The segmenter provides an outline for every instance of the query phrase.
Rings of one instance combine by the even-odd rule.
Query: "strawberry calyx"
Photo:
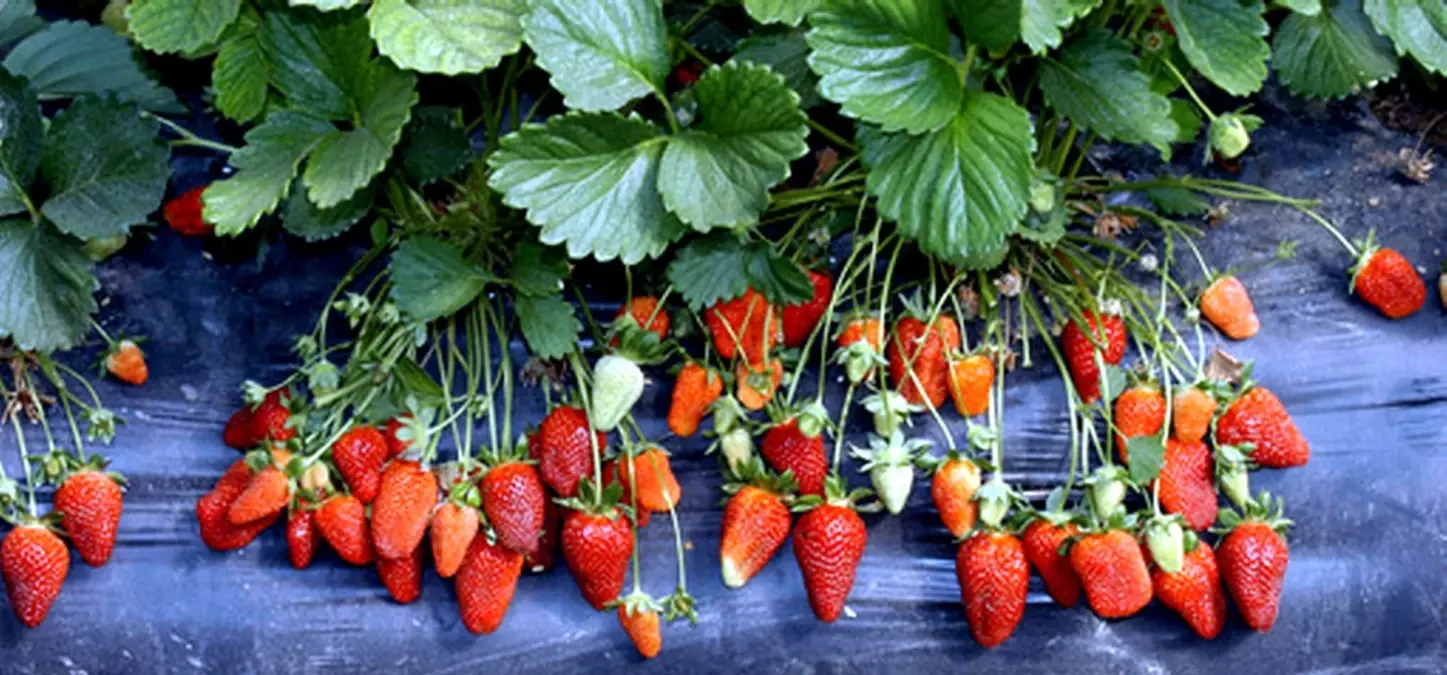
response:
[[[994,477],[983,485],[975,492],[973,499],[979,506],[979,516],[977,529],[992,531],[1009,531],[1015,523],[1011,523],[1007,518],[1012,507],[1028,503],[1025,499],[996,473]]]
[[[926,406],[911,403],[899,392],[891,389],[870,395],[861,401],[861,405],[872,415],[875,433],[886,438],[898,432],[902,426],[910,423],[911,415],[926,411]]]
[[[1249,489],[1249,471],[1256,466],[1249,456],[1255,449],[1255,444],[1246,443],[1238,445],[1218,445],[1214,453],[1215,477],[1222,493],[1226,495],[1230,501],[1238,507],[1245,507],[1251,500]]]
[[[1220,526],[1210,529],[1214,533],[1224,535],[1242,525],[1250,523],[1263,523],[1279,534],[1284,535],[1295,522],[1284,517],[1284,500],[1267,492],[1263,492],[1238,509],[1222,508],[1219,513]]]
[[[615,481],[600,490],[591,477],[584,477],[578,483],[578,492],[575,497],[554,499],[556,503],[567,508],[594,515],[615,519],[621,516],[633,519],[633,512],[631,506],[621,502],[623,486],[620,482]]]
[[[942,455],[935,455],[927,453],[922,453],[915,458],[915,465],[928,476],[932,476],[948,465],[955,462],[968,462],[975,465],[982,473],[994,470],[988,461],[980,457],[973,457],[958,449],[951,449]]]
[[[827,504],[851,509],[861,513],[877,512],[882,506],[877,502],[863,503],[875,495],[874,490],[864,487],[849,490],[847,480],[836,472],[831,474],[826,478],[824,495],[806,495],[797,499],[791,507],[792,512],[806,512]]]
[[[662,362],[670,352],[667,343],[659,338],[657,334],[649,330],[644,329],[630,313],[626,312],[610,324],[607,333],[607,343],[612,344],[611,353],[630,360],[639,365],[655,365]]]
[[[712,415],[714,432],[720,436],[724,435],[748,423],[748,412],[732,393],[720,396],[708,408]]]
[[[98,454],[85,459],[72,452],[57,448],[42,455],[31,457],[39,462],[39,472],[45,484],[59,486],[73,475],[92,472],[105,474],[124,489],[128,483],[121,473],[107,470],[111,460]]]
[[[1354,292],[1359,276],[1363,273],[1373,257],[1383,248],[1375,242],[1375,229],[1369,229],[1365,239],[1353,242],[1357,246],[1358,254],[1353,264],[1349,269],[1350,277],[1348,292]]]
[[[636,588],[628,594],[605,603],[604,609],[616,609],[621,607],[630,617],[650,613],[660,613],[665,611],[663,605],[640,588]]]
[[[1123,506],[1130,474],[1123,468],[1113,464],[1099,467],[1082,482],[1087,488],[1087,498],[1092,513],[1097,519],[1106,520],[1123,513]]]
[[[754,456],[735,467],[729,467],[725,473],[725,482],[721,489],[730,496],[747,486],[756,487],[778,495],[787,502],[793,500],[798,491],[797,483],[791,470],[780,473],[770,470],[760,457]]]

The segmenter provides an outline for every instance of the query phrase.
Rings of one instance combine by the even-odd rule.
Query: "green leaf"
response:
[[[1447,75],[1447,5],[1439,0],[1365,0],[1365,10],[1378,32],[1391,38],[1399,55],[1409,54],[1430,71]]]
[[[873,127],[861,128],[862,158],[871,168],[867,181],[868,191],[879,199],[878,207],[885,216],[898,222],[900,231],[929,254],[955,264],[977,269],[996,265],[1005,253],[1007,237],[1016,229],[1027,208],[1033,165],[1034,138],[1029,113],[1008,99],[992,94],[971,92],[951,122],[938,131],[918,136],[884,133]]]
[[[261,216],[272,211],[287,193],[301,162],[321,140],[336,131],[330,123],[302,112],[282,111],[270,115],[262,124],[245,134],[246,145],[231,156],[230,163],[237,173],[228,179],[214,183],[204,193],[204,219],[216,225],[217,234],[235,235],[255,225]]]
[[[566,254],[555,248],[542,246],[532,241],[524,241],[518,245],[512,266],[511,277],[512,284],[518,293],[537,296],[557,294],[561,288],[562,281],[568,275],[568,264]]]
[[[1022,9],[1021,38],[1030,48],[1033,54],[1040,55],[1062,44],[1063,36],[1062,30],[1067,28],[1078,18],[1085,15],[1099,4],[1098,0],[1022,0]]]
[[[373,202],[372,190],[357,191],[351,198],[332,208],[320,209],[307,198],[304,190],[295,182],[289,192],[282,218],[282,223],[287,232],[312,242],[330,239],[345,233],[369,213]]]
[[[222,114],[237,122],[248,122],[260,116],[267,102],[271,65],[262,46],[258,31],[260,19],[248,11],[231,28],[219,48],[212,70],[212,85],[215,90],[215,105]]]
[[[556,359],[571,353],[577,346],[582,326],[577,318],[573,307],[557,294],[542,296],[520,295],[514,296],[514,306],[521,330],[533,355],[542,359]]]
[[[237,17],[242,4],[240,0],[132,0],[127,13],[130,30],[138,44],[151,51],[161,53],[183,53],[198,50],[218,40],[224,31]]]
[[[1174,98],[1169,100],[1171,105],[1170,118],[1177,126],[1177,134],[1174,140],[1178,143],[1189,143],[1195,140],[1203,126],[1203,121],[1195,105],[1189,100]]]
[[[707,236],[698,238],[679,248],[667,270],[668,281],[678,290],[686,302],[696,311],[716,302],[741,296],[749,287],[749,263],[752,253],[735,234],[730,232],[714,232]]]
[[[818,105],[821,101],[817,91],[818,79],[808,65],[809,48],[802,30],[794,30],[783,33],[773,34],[758,34],[741,41],[733,58],[740,61],[749,61],[770,67],[785,78],[788,85],[800,96],[800,106],[807,109]]]
[[[1077,38],[1053,56],[1044,57],[1040,63],[1039,84],[1047,102],[1066,117],[1095,132],[1104,139],[1135,144],[1149,143],[1167,156],[1178,129],[1169,116],[1170,104],[1167,98],[1151,90],[1149,77],[1142,72],[1129,44],[1105,31],[1092,31]]]
[[[0,216],[27,212],[26,199],[37,170],[44,130],[44,124],[35,92],[25,80],[0,70]]]
[[[289,0],[290,6],[306,6],[313,7],[321,11],[327,12],[355,7],[363,4],[365,0]]]
[[[26,78],[42,98],[73,97],[87,94],[112,95],[124,102],[136,103],[149,110],[178,114],[185,111],[173,93],[152,81],[141,69],[129,41],[104,27],[73,21],[58,21],[27,37],[13,48],[3,61],[3,67],[13,74]]]
[[[39,30],[47,24],[35,14],[34,0],[0,0],[0,50]]]
[[[813,51],[808,61],[820,78],[819,93],[825,98],[840,104],[845,114],[882,127],[887,132],[903,130],[912,133],[938,130],[950,123],[960,109],[966,87],[961,65],[949,56],[950,34],[943,0],[826,0],[811,18],[813,28],[805,37]]]
[[[389,57],[400,67],[422,72],[452,75],[481,72],[493,67],[504,57],[519,50],[522,40],[521,18],[527,8],[527,0],[375,0],[368,12],[371,33],[380,52]]]
[[[980,45],[993,52],[1002,52],[1009,49],[1021,36],[1024,6],[1020,0],[953,0],[954,13],[963,28],[966,38],[972,43]]]
[[[459,119],[461,113],[455,108],[433,107],[415,109],[405,135],[406,141],[402,150],[403,169],[415,181],[425,185],[450,175],[464,166],[472,158],[472,145]]]
[[[0,220],[0,276],[4,290],[0,295],[0,336],[10,336],[21,350],[51,351],[68,349],[80,343],[90,331],[90,316],[98,309],[92,294],[99,287],[92,271],[92,264],[82,251],[78,241],[64,236],[46,223],[34,224],[22,219]]]
[[[784,23],[791,26],[796,26],[821,3],[821,0],[744,0],[745,9],[753,19],[761,23]]]
[[[1315,16],[1293,13],[1281,23],[1274,38],[1274,65],[1283,84],[1295,94],[1317,98],[1339,98],[1395,76],[1397,72],[1397,59],[1388,40],[1374,32],[1366,15],[1362,12],[1360,0],[1337,0]]]
[[[567,107],[584,110],[612,110],[644,95],[662,91],[669,69],[667,33],[660,3],[656,0],[531,0],[531,11],[523,20],[525,39],[537,56],[537,61],[551,76],[551,85],[564,95]]]
[[[450,243],[428,236],[414,236],[403,242],[393,255],[389,269],[393,285],[391,296],[402,310],[416,319],[428,321],[449,316],[464,307],[479,295],[489,282],[497,280],[487,270],[464,259],[461,252]]]
[[[1131,478],[1136,484],[1144,486],[1155,480],[1159,476],[1164,460],[1165,448],[1159,436],[1140,436],[1127,439],[1126,446]]]
[[[806,270],[801,266],[778,251],[776,247],[763,242],[755,242],[746,249],[749,256],[747,263],[747,274],[750,285],[772,303],[778,305],[794,304],[810,300],[813,295],[813,287]]]
[[[1163,213],[1173,216],[1196,216],[1206,213],[1209,209],[1210,205],[1208,201],[1198,193],[1184,188],[1176,187],[1160,187],[1146,190],[1146,197]]]
[[[385,166],[391,155],[391,146],[368,129],[355,129],[344,132],[333,130],[320,141],[312,151],[301,181],[308,187],[308,197],[320,207],[327,208],[340,204],[370,182]]]
[[[687,131],[670,139],[662,157],[658,185],[665,207],[698,231],[756,222],[769,203],[769,190],[789,176],[789,163],[807,153],[807,117],[798,106],[798,98],[779,75],[765,67],[747,62],[733,61],[723,66],[714,66],[701,76],[694,88],[700,120]]]
[[[1276,5],[1287,8],[1296,13],[1311,16],[1315,16],[1320,13],[1322,6],[1322,0],[1275,0]]]
[[[1269,27],[1263,15],[1264,9],[1260,0],[1164,0],[1164,5],[1175,29],[1179,46],[1191,64],[1207,79],[1234,96],[1243,96],[1259,90],[1266,78],[1270,48],[1265,40]]]
[[[404,407],[409,396],[419,408],[435,407],[445,405],[446,393],[439,383],[421,366],[414,359],[405,357],[397,360],[393,371],[400,389],[396,393]]]
[[[157,138],[158,124],[142,117],[135,106],[86,97],[76,101],[51,122],[40,158],[40,170],[50,188],[50,195],[40,209],[60,230],[84,240],[127,235],[131,226],[145,222],[148,216],[159,207],[170,175],[168,147]]]
[[[545,244],[564,244],[573,258],[592,256],[603,262],[620,258],[626,265],[659,255],[685,232],[685,226],[665,209],[657,189],[659,164],[666,138],[648,122],[611,113],[575,113],[551,118],[545,125],[529,125],[505,137],[488,161],[494,171],[489,183],[510,207],[527,210],[529,221],[542,228],[540,239]]]

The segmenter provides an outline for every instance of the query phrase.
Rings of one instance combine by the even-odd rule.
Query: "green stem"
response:
[[[173,146],[192,146],[206,148],[229,154],[236,152],[238,148],[225,144],[200,137],[182,126],[158,115],[148,112],[142,112],[142,115],[156,121],[181,137],[181,139],[169,142]]]
[[[1192,100],[1207,117],[1209,121],[1214,121],[1216,117],[1215,113],[1210,109],[1198,95],[1187,79],[1171,62],[1169,58],[1160,59],[1160,61],[1177,80],[1182,86]]]
[[[857,146],[843,137],[811,118],[807,120],[809,128],[823,137],[830,142],[840,147],[855,153],[859,152]]]

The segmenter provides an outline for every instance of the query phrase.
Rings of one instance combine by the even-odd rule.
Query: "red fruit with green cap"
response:
[[[1081,582],[1067,555],[1061,553],[1062,548],[1068,539],[1078,534],[1079,527],[1065,519],[1043,516],[1033,519],[1025,529],[1022,536],[1026,557],[1038,572],[1045,584],[1047,592],[1056,603],[1063,607],[1074,607],[1078,602],[1082,591]]]
[[[1289,559],[1289,552],[1283,534],[1292,523],[1282,516],[1282,502],[1264,493],[1239,513],[1228,509],[1222,511],[1222,526],[1225,534],[1219,543],[1216,555],[1227,589],[1247,625],[1257,632],[1270,631],[1278,615],[1283,586]]]
[[[69,552],[64,542],[52,531],[40,523],[27,522],[11,530],[0,544],[0,575],[3,579],[10,605],[18,620],[28,628],[35,628],[43,622],[60,592],[69,570]]]
[[[434,566],[439,576],[443,578],[452,578],[463,564],[469,548],[480,529],[480,518],[477,510],[471,506],[450,500],[440,505],[432,517],[430,525],[430,537]]]
[[[983,647],[992,648],[1002,644],[1011,636],[1023,617],[1029,585],[1029,566],[1024,546],[1018,537],[1004,531],[981,531],[971,536],[959,545],[956,560],[956,571],[962,600],[973,637]]]
[[[1123,321],[1118,315],[1107,313],[1097,313],[1088,310],[1083,315],[1084,329],[1074,320],[1067,322],[1061,335],[1063,355],[1074,386],[1082,401],[1088,404],[1100,399],[1100,368],[1094,355],[1099,348],[1102,363],[1109,365],[1118,365],[1124,355],[1127,339],[1127,330]]]
[[[956,453],[951,453],[936,466],[931,482],[931,495],[942,522],[955,540],[965,536],[974,526],[978,516],[978,506],[974,498],[981,485],[981,471],[975,462]]]
[[[67,534],[83,561],[94,568],[107,564],[113,552],[123,508],[124,493],[122,487],[124,480],[119,475],[105,472],[106,461],[98,459],[83,463],[66,454],[66,473],[53,498],[54,511],[61,515],[60,525]]]
[[[808,435],[801,429],[799,418],[794,417],[769,429],[760,441],[760,452],[770,467],[779,472],[792,472],[802,495],[823,495],[829,468],[822,434]]]
[[[846,486],[839,476],[832,476],[828,479],[823,503],[810,509],[799,518],[792,537],[795,556],[802,574],[810,606],[816,617],[823,622],[832,623],[840,617],[855,580],[858,566],[867,544],[867,529],[855,506],[855,502],[869,493],[865,490],[845,494]]]
[[[1394,249],[1367,247],[1353,270],[1352,289],[1360,297],[1389,319],[1400,319],[1412,315],[1422,308],[1426,299],[1426,288],[1421,276],[1409,261]]]
[[[559,406],[551,411],[540,424],[534,442],[529,444],[530,449],[536,447],[538,454],[538,468],[542,479],[557,495],[571,498],[577,494],[579,481],[594,474],[595,466],[595,448],[590,436],[588,416],[582,409],[570,406]],[[595,432],[596,451],[600,457],[607,446],[607,435],[601,432]]]
[[[492,464],[482,478],[480,486],[482,509],[496,533],[499,544],[523,554],[530,554],[537,550],[544,525],[547,496],[546,489],[536,468],[516,457],[500,456],[493,458]]]
[[[786,347],[799,347],[803,345],[828,310],[833,290],[833,278],[825,271],[809,271],[808,276],[813,290],[811,298],[805,302],[784,306],[781,312],[783,335],[783,341]]]
[[[1182,617],[1191,629],[1204,639],[1214,639],[1222,632],[1226,619],[1226,597],[1221,585],[1220,575],[1215,554],[1210,546],[1204,541],[1196,540],[1194,548],[1188,547],[1183,559],[1181,569],[1174,573],[1169,573],[1159,568],[1153,569],[1151,573],[1154,594],[1162,603]]]
[[[726,485],[726,490],[734,490],[723,511],[719,553],[723,581],[728,588],[740,588],[763,569],[789,537],[792,517],[785,499],[796,487],[791,477],[769,473],[757,457],[741,465],[738,475],[743,483]]]
[[[455,586],[461,618],[464,626],[473,634],[490,634],[500,626],[514,596],[523,565],[523,555],[495,543],[489,542],[488,537],[480,535],[472,540],[464,560],[455,577]]]
[[[332,446],[332,458],[352,494],[364,504],[371,504],[376,498],[381,486],[382,472],[389,455],[388,444],[382,433],[372,426],[359,426],[346,431]]]
[[[1084,534],[1070,547],[1069,556],[1073,568],[1080,579],[1089,605],[1101,618],[1116,619],[1128,617],[1142,610],[1152,599],[1152,585],[1140,545],[1134,536],[1124,530],[1111,529]]]
[[[1121,393],[1115,400],[1112,421],[1119,432],[1116,437],[1116,444],[1121,462],[1128,464],[1128,441],[1133,438],[1159,435],[1165,422],[1167,405],[1160,389],[1153,384],[1143,383],[1134,386]]]
[[[1279,399],[1269,390],[1260,386],[1253,386],[1231,404],[1217,421],[1215,439],[1218,446],[1225,445],[1239,446],[1249,444],[1255,446],[1250,459],[1261,466],[1272,468],[1286,468],[1308,464],[1310,457],[1310,447]]]
[[[591,479],[584,479],[580,484],[577,498],[570,500],[569,507],[573,509],[564,518],[561,538],[564,557],[585,599],[597,610],[602,610],[612,601],[618,599],[623,587],[633,546],[632,522],[616,504],[621,491],[615,484],[599,494]]]

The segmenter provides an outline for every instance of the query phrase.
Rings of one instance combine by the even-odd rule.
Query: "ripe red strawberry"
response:
[[[616,464],[616,478],[627,490],[629,485],[636,489],[638,508],[661,513],[668,512],[671,505],[676,505],[681,498],[681,488],[670,466],[668,454],[660,448],[654,447],[634,455],[631,465],[636,469],[636,478],[631,475],[630,464],[626,457],[620,457]]]
[[[116,479],[92,466],[70,475],[55,492],[53,499],[54,510],[62,515],[61,525],[83,560],[94,568],[105,565],[111,557],[123,508],[123,491]]]
[[[18,620],[28,628],[35,628],[43,622],[60,592],[69,570],[69,553],[64,542],[53,532],[39,524],[23,524],[11,530],[0,544],[0,570],[11,606]]]
[[[438,486],[435,474],[414,461],[398,460],[392,462],[384,472],[381,486],[376,501],[372,504],[371,533],[377,557],[397,560],[409,557],[419,545],[428,528],[432,513],[438,501]]]
[[[1166,401],[1160,390],[1153,385],[1139,384],[1121,393],[1114,403],[1113,422],[1119,432],[1115,438],[1121,462],[1128,464],[1127,440],[1131,438],[1159,435],[1165,422],[1166,412]]]
[[[395,601],[401,604],[409,604],[420,598],[423,573],[425,562],[424,549],[419,546],[409,555],[400,559],[377,558],[377,571],[384,586]]]
[[[715,347],[723,359],[733,359],[737,355],[752,364],[759,364],[770,354],[779,337],[780,327],[779,311],[770,305],[764,297],[750,288],[743,296],[714,305],[705,312],[705,322],[711,333]]]
[[[1217,497],[1214,485],[1214,467],[1211,450],[1203,442],[1185,443],[1172,438],[1167,441],[1162,467],[1160,473],[1158,495],[1162,507],[1166,512],[1181,514],[1191,528],[1202,532],[1213,524],[1217,516]]]
[[[937,468],[931,481],[931,495],[942,522],[955,539],[962,537],[974,527],[978,514],[978,505],[974,500],[975,493],[980,488],[981,480],[979,467],[967,458],[952,455]]]
[[[746,485],[729,498],[722,517],[722,531],[719,550],[722,576],[725,585],[730,588],[742,587],[765,566],[789,536],[791,514],[780,493],[761,485]]]
[[[523,555],[497,544],[489,543],[487,536],[477,536],[472,541],[463,562],[456,575],[455,585],[462,622],[469,631],[475,634],[492,633],[500,626],[514,595],[523,564]]]
[[[229,447],[241,450],[249,450],[258,444],[261,439],[257,438],[253,430],[252,410],[248,406],[244,406],[233,413],[226,423],[223,434],[223,441]]]
[[[388,445],[382,433],[371,426],[358,426],[347,431],[332,445],[333,460],[352,494],[363,504],[370,504],[375,500],[381,487],[383,467],[388,457]]]
[[[1421,309],[1426,300],[1426,287],[1420,275],[1406,258],[1392,248],[1368,249],[1353,270],[1352,287],[1356,294],[1390,319],[1399,319],[1412,315]]]
[[[886,353],[891,381],[910,404],[940,407],[949,395],[949,368],[947,360],[947,337],[952,334],[942,326],[946,323],[943,319],[937,320],[932,331],[919,317],[907,316],[896,322],[894,334],[887,346]],[[957,327],[953,335],[958,335]],[[953,326],[953,320],[947,324]]]
[[[788,347],[799,347],[803,345],[828,310],[833,290],[833,279],[827,272],[810,271],[809,276],[813,291],[811,299],[804,302],[785,306],[781,311],[784,344]]]
[[[1199,541],[1195,549],[1185,553],[1182,569],[1172,575],[1156,567],[1151,572],[1154,594],[1165,605],[1180,615],[1199,636],[1207,640],[1216,638],[1224,628],[1226,617],[1226,598],[1222,588],[1215,554],[1206,542]]]
[[[449,578],[455,575],[465,560],[467,552],[480,527],[480,518],[476,509],[469,506],[461,505],[454,501],[447,501],[440,505],[432,517],[430,529],[430,539],[435,569],[440,577]]]
[[[1111,530],[1084,535],[1069,550],[1071,565],[1080,579],[1090,606],[1101,618],[1118,619],[1134,615],[1148,604],[1152,598],[1152,585],[1142,552],[1142,547],[1135,537],[1123,530]]]
[[[594,609],[601,610],[610,602],[618,598],[623,587],[633,546],[631,521],[615,508],[603,515],[584,511],[570,511],[564,518],[561,540],[564,557],[584,597]]]
[[[974,417],[982,414],[988,409],[995,372],[994,363],[982,353],[958,358],[951,358],[949,362],[948,381],[951,398],[958,413],[964,417]]]
[[[218,481],[212,491],[198,499],[196,509],[200,535],[206,545],[216,551],[228,551],[245,547],[274,522],[276,517],[262,519],[242,526],[233,525],[227,516],[231,506],[246,489],[250,482],[252,471],[243,458],[233,463]]]
[[[1282,518],[1280,502],[1264,494],[1254,503],[1248,506],[1243,517],[1229,510],[1223,513],[1223,525],[1231,529],[1219,543],[1217,558],[1223,578],[1234,602],[1248,626],[1261,633],[1271,630],[1278,614],[1283,584],[1287,569],[1289,554],[1286,542],[1282,534],[1291,522]]]
[[[773,469],[781,473],[791,471],[802,495],[823,495],[829,467],[822,436],[808,436],[800,430],[797,418],[792,418],[769,429],[762,438],[760,448],[763,457]]]
[[[541,573],[551,570],[555,563],[561,536],[561,531],[564,509],[553,501],[551,493],[546,502],[543,531],[536,551],[525,556],[525,569],[533,573]]]
[[[1127,330],[1122,318],[1112,314],[1098,315],[1087,310],[1084,315],[1086,330],[1074,321],[1069,321],[1064,327],[1061,338],[1065,361],[1069,370],[1074,386],[1083,402],[1091,403],[1100,398],[1100,372],[1094,357],[1096,346],[1085,331],[1097,337],[1101,344],[1101,357],[1104,363],[1112,365],[1119,364],[1124,355],[1127,339]]]
[[[148,369],[143,352],[133,340],[123,339],[116,343],[105,357],[105,365],[108,372],[122,381],[137,386],[145,384],[148,379]]]
[[[1029,583],[1029,567],[1021,540],[1013,535],[1001,532],[981,532],[964,541],[959,547],[956,560],[956,570],[962,601],[973,636],[982,647],[990,648],[1000,645],[1012,635],[1023,616]]]
[[[413,439],[404,440],[398,436],[398,432],[404,429],[413,416],[409,413],[404,413],[389,420],[386,425],[383,434],[387,448],[387,459],[392,459],[406,452],[413,444]]]
[[[633,612],[626,604],[620,604],[617,609],[617,614],[620,624],[641,656],[646,659],[651,659],[657,656],[661,648],[661,637],[660,622],[658,612],[653,609],[641,609]]]
[[[1200,311],[1207,320],[1225,335],[1234,340],[1244,340],[1253,336],[1260,330],[1260,321],[1255,311],[1254,306],[1245,286],[1235,276],[1227,275],[1215,280],[1202,294],[1200,301]]]
[[[267,466],[251,477],[247,487],[232,504],[228,512],[228,518],[233,525],[241,525],[272,517],[282,512],[290,502],[291,490],[288,479],[284,473],[273,466]]]
[[[836,621],[841,614],[855,580],[857,569],[867,544],[867,531],[863,520],[847,501],[841,501],[838,494],[830,494],[831,500],[805,513],[800,517],[793,534],[793,547],[802,575],[811,608],[818,619],[829,624]]]
[[[569,406],[560,406],[552,410],[539,426],[536,444],[539,450],[539,471],[544,482],[557,494],[563,497],[572,497],[577,494],[578,484],[582,478],[592,476],[595,469],[595,450],[589,435],[590,426],[586,413],[581,409]],[[601,432],[596,432],[597,450],[599,457],[606,448],[607,436]]]
[[[1037,518],[1028,525],[1023,534],[1023,541],[1026,557],[1040,575],[1045,584],[1048,593],[1057,604],[1063,607],[1074,607],[1078,602],[1082,589],[1080,579],[1071,564],[1069,557],[1059,552],[1066,539],[1079,533],[1078,527],[1072,523],[1057,524],[1046,518]]]
[[[1310,447],[1277,397],[1265,387],[1255,386],[1231,404],[1217,422],[1215,437],[1217,445],[1239,445],[1251,442],[1255,447],[1250,458],[1262,467],[1283,468],[1306,465],[1310,457]]]
[[[615,320],[629,314],[640,327],[655,334],[659,340],[665,340],[668,336],[671,325],[671,320],[667,311],[659,307],[659,298],[648,296],[639,296],[631,299],[627,304],[620,308],[615,316]],[[618,341],[615,337],[614,344]]]
[[[509,461],[490,467],[481,480],[482,507],[497,534],[498,543],[519,553],[528,554],[536,551],[544,524],[547,494],[538,472],[532,465],[517,461]]]
[[[338,554],[343,560],[353,565],[366,565],[374,560],[374,550],[368,525],[365,505],[353,495],[342,494],[332,497],[316,511],[316,525],[323,538]]]
[[[205,189],[210,185],[202,185],[182,193],[166,203],[163,209],[163,217],[172,230],[183,236],[209,236],[214,232],[214,226],[203,218],[204,205],[202,199]]]
[[[296,436],[297,430],[288,426],[290,418],[289,395],[283,390],[277,390],[269,393],[262,402],[252,412],[252,432],[257,441],[270,440],[281,442],[289,441]]]
[[[690,361],[684,365],[677,375],[667,418],[669,428],[676,436],[687,437],[695,434],[702,419],[710,407],[721,395],[723,387],[723,379],[717,372],[697,362]]]
[[[317,546],[316,512],[303,502],[292,508],[289,513],[286,532],[289,560],[295,569],[304,569],[309,567],[314,558]]]
[[[1211,394],[1198,387],[1190,387],[1180,391],[1172,398],[1172,428],[1174,437],[1180,441],[1189,443],[1201,441],[1209,429],[1216,410],[1216,402]]]

